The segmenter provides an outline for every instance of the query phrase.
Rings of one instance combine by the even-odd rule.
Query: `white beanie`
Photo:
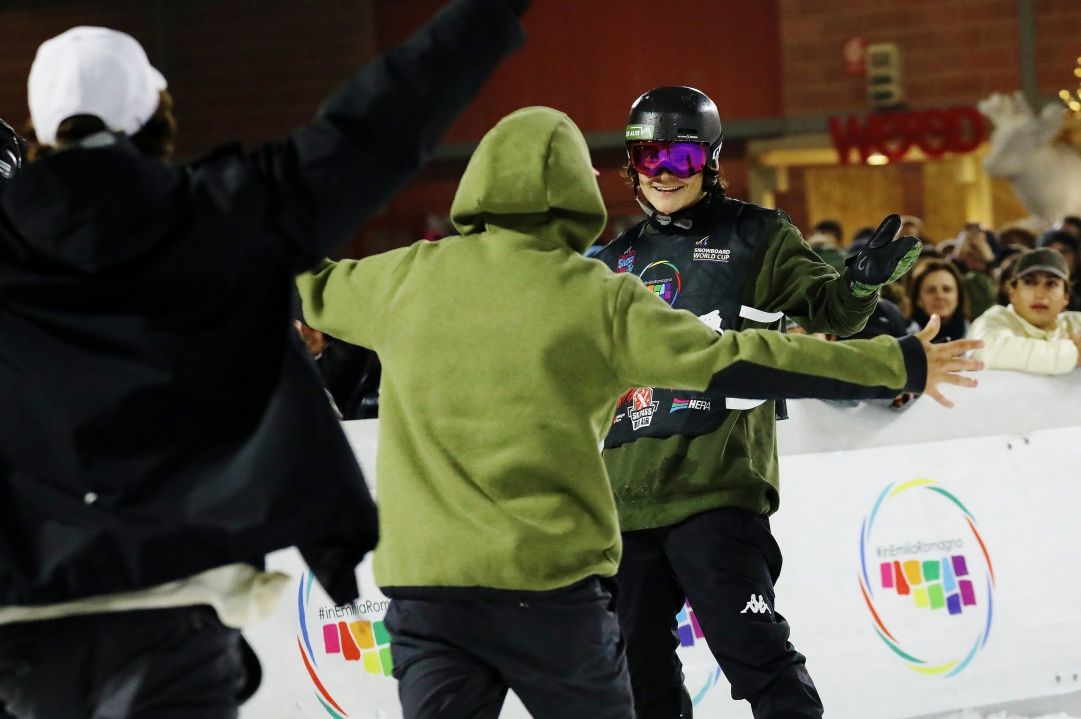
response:
[[[153,116],[159,106],[159,93],[167,87],[165,79],[150,63],[141,45],[128,34],[106,28],[80,25],[44,42],[38,49],[28,78],[28,105],[37,140],[44,145],[55,145],[57,129],[64,120],[76,115],[91,115],[100,118],[109,129],[133,135]]]

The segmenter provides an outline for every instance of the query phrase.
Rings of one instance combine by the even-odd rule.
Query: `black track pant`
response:
[[[223,626],[213,609],[204,606],[130,611],[0,625],[0,706],[19,719],[235,719],[238,714],[239,698],[247,679],[239,632]]]
[[[766,518],[734,507],[705,511],[674,526],[623,533],[624,551],[618,575],[620,590],[618,612],[625,641],[638,719],[674,719],[680,716],[685,694],[681,664],[677,656],[676,614],[688,599],[710,648],[732,687],[732,697],[750,701],[755,719],[797,719],[822,717],[823,708],[818,693],[805,667],[805,659],[789,642],[789,626],[782,616],[774,611],[774,585],[781,568],[781,555]]]
[[[392,599],[385,621],[392,638],[391,650],[405,719],[494,719],[499,716],[508,688],[514,691],[535,719],[634,719],[624,650],[608,582],[592,578],[542,598]]]

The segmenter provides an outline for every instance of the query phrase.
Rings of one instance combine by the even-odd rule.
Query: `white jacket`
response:
[[[984,361],[988,369],[1017,370],[1040,374],[1065,374],[1077,366],[1078,348],[1070,338],[1072,333],[1081,331],[1081,312],[1067,311],[1059,313],[1054,329],[1044,330],[1038,328],[1021,317],[1011,304],[1007,307],[993,306],[973,322],[967,334],[969,338],[984,340],[985,347],[974,352],[973,356]]]

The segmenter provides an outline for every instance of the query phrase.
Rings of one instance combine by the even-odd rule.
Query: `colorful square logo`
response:
[[[977,602],[973,584],[969,577],[968,564],[964,555],[958,554],[936,560],[913,560],[885,562],[880,563],[881,586],[885,589],[893,589],[900,596],[911,596],[916,607],[934,610],[946,608],[951,616],[961,614],[964,607],[975,607]]]
[[[324,649],[327,655],[340,654],[347,661],[360,662],[365,672],[371,674],[391,675],[393,666],[390,649],[390,636],[382,621],[359,620],[359,621],[328,623],[323,625]]]

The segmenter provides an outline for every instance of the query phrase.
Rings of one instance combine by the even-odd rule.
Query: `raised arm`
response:
[[[891,282],[905,273],[919,254],[919,243],[915,237],[895,237],[901,225],[899,215],[890,215],[882,221],[873,238],[859,254],[850,260],[842,275],[820,259],[803,239],[796,228],[785,220],[776,220],[777,239],[768,246],[763,263],[763,270],[756,279],[750,300],[752,306],[768,311],[781,311],[792,317],[808,332],[826,332],[846,337],[862,329],[875,306],[881,285]]]
[[[333,249],[354,236],[363,222],[376,213],[408,180],[433,151],[446,129],[477,93],[496,66],[525,40],[517,18],[529,4],[528,0],[456,0],[404,43],[365,65],[324,103],[314,122],[294,132],[286,142],[265,147],[241,160],[246,168],[232,167],[242,175],[254,173],[256,188],[251,196],[265,213],[264,224],[275,244],[269,250],[280,254],[296,272],[313,265]]]

